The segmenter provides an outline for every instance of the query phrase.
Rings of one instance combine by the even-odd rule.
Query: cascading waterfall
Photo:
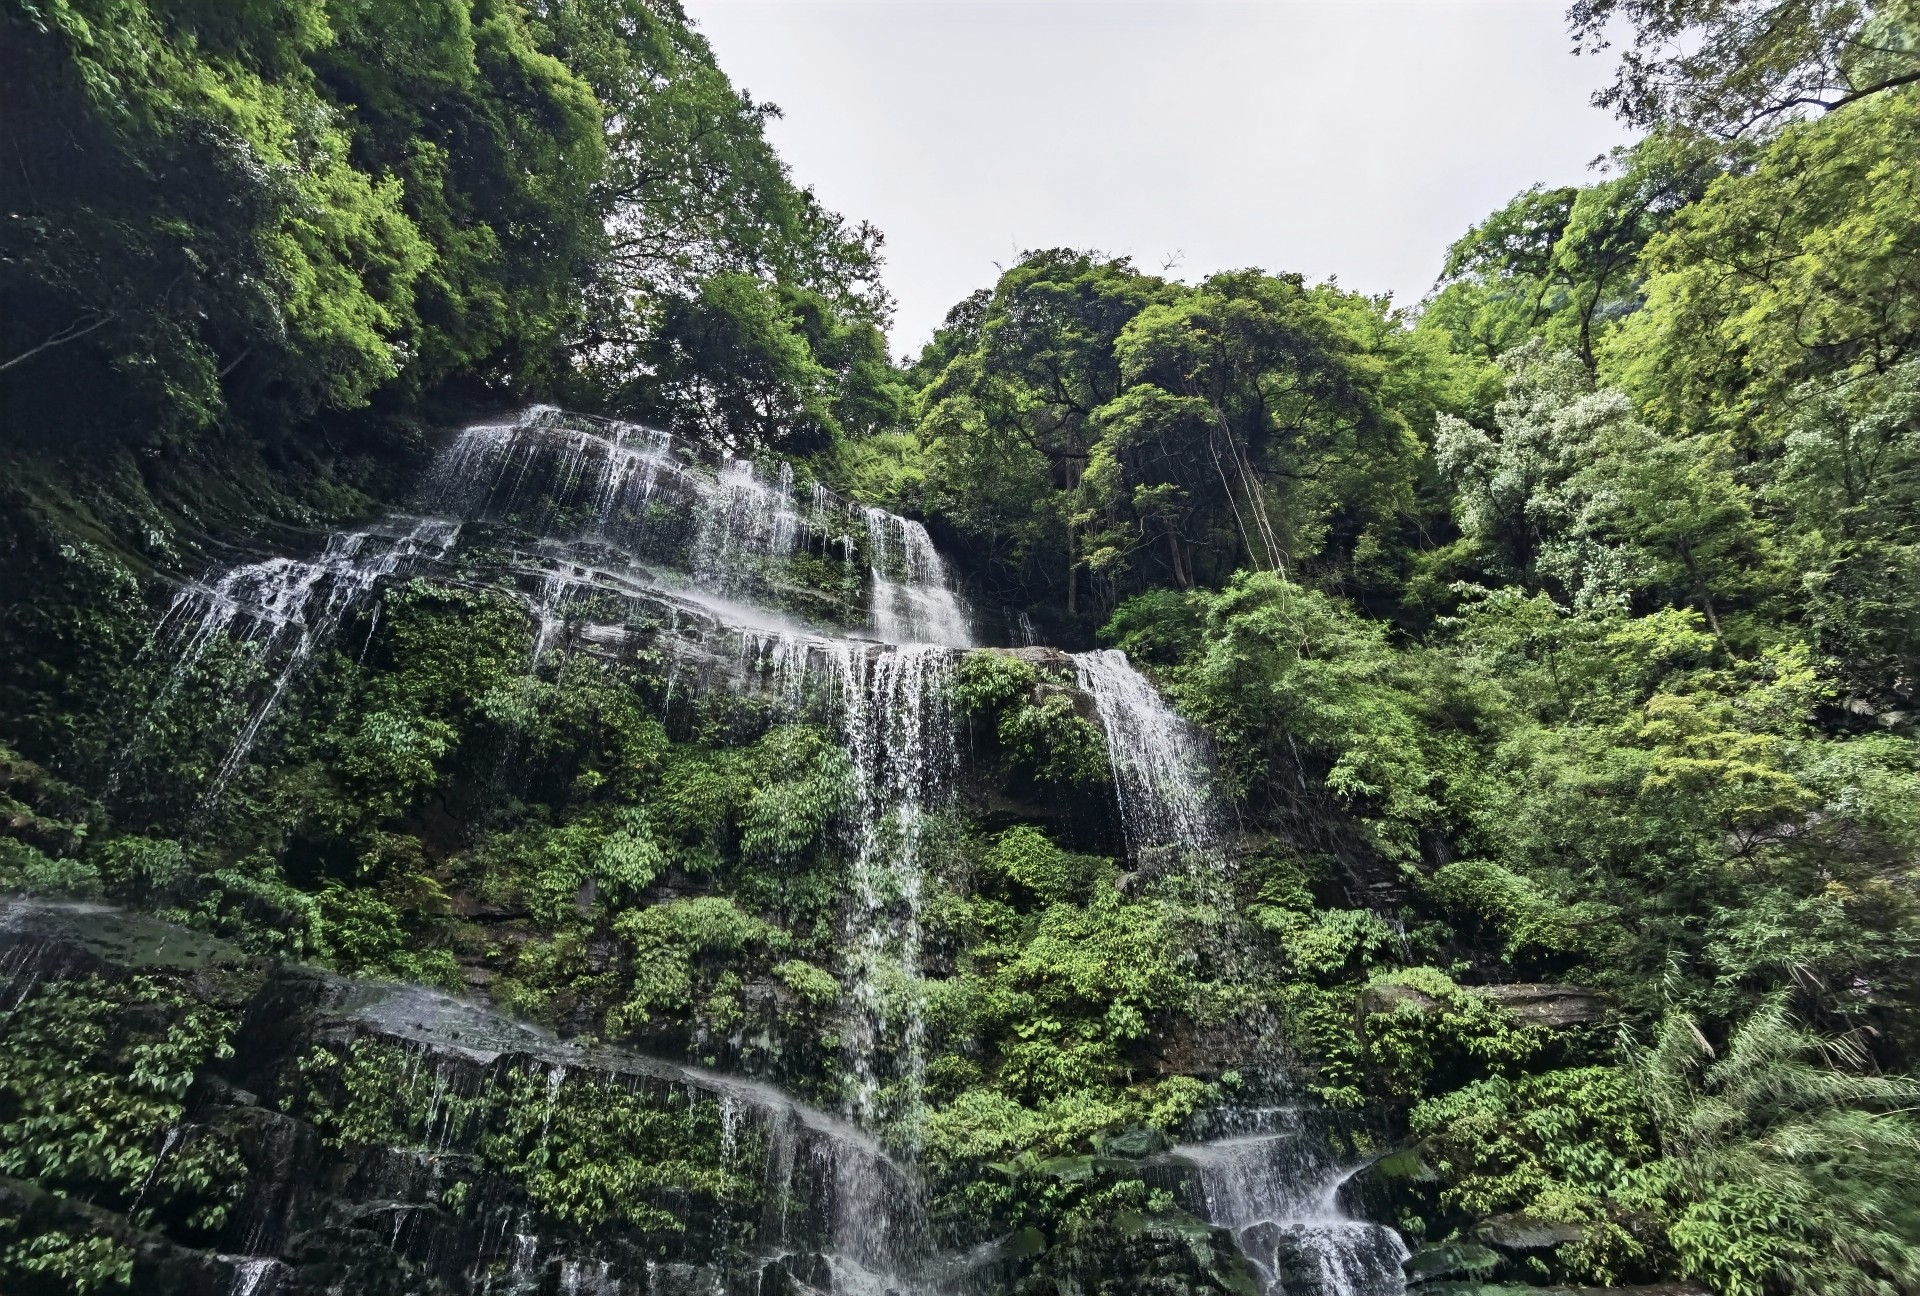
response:
[[[704,497],[691,572],[701,584],[723,589],[728,588],[745,563],[756,557],[786,558],[792,554],[806,533],[807,521],[795,509],[792,496],[793,472],[790,464],[781,463],[777,479],[771,483],[760,480],[750,460],[728,460],[721,469],[716,490]]]
[[[335,536],[313,561],[274,558],[238,567],[185,588],[163,623],[184,672],[218,634],[249,641],[278,664],[266,697],[251,712],[213,787],[216,796],[244,762],[303,663],[386,578],[457,560],[464,533],[490,555],[482,577],[516,592],[536,622],[533,664],[561,644],[614,652],[636,637],[666,651],[667,704],[715,675],[764,693],[779,718],[824,720],[837,728],[852,766],[845,831],[850,887],[844,914],[846,1115],[823,1143],[816,1122],[767,1087],[710,1076],[697,1080],[765,1138],[767,1193],[756,1228],[774,1251],[826,1244],[821,1284],[837,1292],[888,1291],[928,1258],[913,1182],[858,1128],[906,1128],[924,1099],[920,895],[928,817],[952,801],[959,764],[956,725],[946,695],[961,650],[973,643],[970,615],[926,529],[918,522],[841,501],[817,483],[800,502],[790,465],[766,474],[744,459],[709,464],[653,429],[536,407],[513,419],[463,429],[427,474],[414,504],[425,515]],[[1367,1296],[1397,1292],[1398,1236],[1344,1216],[1334,1196],[1341,1176],[1309,1134],[1280,1122],[1175,1151],[1201,1188],[1200,1209],[1239,1238],[1273,1296]],[[1223,869],[1225,826],[1205,740],[1117,650],[1076,654],[1076,675],[1105,733],[1126,847],[1136,863],[1172,858]],[[848,591],[865,586],[864,607],[831,602],[787,575],[784,564],[802,556],[841,563]],[[619,1289],[601,1264],[566,1256],[561,1281],[582,1291]],[[529,1278],[545,1244],[502,1219],[500,1244],[524,1250]],[[1018,636],[1036,637],[1023,615]]]
[[[511,516],[535,532],[611,539],[632,546],[651,520],[650,505],[656,494],[677,495],[698,490],[705,483],[674,455],[672,439],[664,432],[633,424],[568,415],[550,406],[534,406],[509,422],[478,424],[462,429],[425,475],[419,492],[423,506],[442,515],[462,517]]]
[[[252,708],[215,775],[207,796],[214,801],[244,764],[266,724],[317,645],[327,641],[352,610],[386,577],[423,562],[442,559],[458,538],[459,522],[423,517],[399,534],[380,528],[332,534],[318,558],[308,561],[277,557],[238,566],[183,587],[161,621],[157,637],[178,639],[170,693],[218,636],[249,643],[275,671],[264,695]]]
[[[750,461],[728,459],[711,468],[660,430],[536,406],[511,419],[461,429],[425,474],[414,504],[423,517],[395,517],[368,529],[335,534],[314,560],[275,557],[233,567],[183,587],[156,635],[174,658],[177,683],[220,635],[251,643],[273,671],[262,699],[251,708],[209,788],[214,800],[246,763],[283,697],[314,653],[383,580],[450,557],[466,524],[481,522],[533,538],[510,550],[504,569],[536,622],[535,661],[556,644],[576,615],[611,606],[616,623],[588,625],[585,637],[618,642],[621,616],[707,626],[744,647],[749,638],[839,641],[834,624],[865,625],[890,643],[964,646],[970,642],[966,612],[923,526],[878,509],[848,505],[816,482],[803,506],[796,501],[791,464],[764,477]],[[864,608],[809,607],[822,618],[779,611],[779,600],[800,587],[780,574],[781,564],[807,551],[850,565],[861,537],[872,554],[869,600]]]
[[[415,1049],[413,1067],[432,1075],[433,1094],[468,1098],[502,1065],[531,1073],[551,1110],[569,1082],[612,1076],[649,1091],[676,1091],[690,1103],[717,1106],[728,1161],[756,1182],[758,1205],[750,1214],[719,1222],[718,1229],[738,1228],[754,1239],[760,1253],[773,1256],[817,1255],[832,1274],[831,1291],[857,1294],[893,1291],[927,1258],[926,1220],[914,1177],[861,1127],[793,1099],[771,1085],[603,1045],[584,1050],[452,996],[410,987],[376,986],[362,989],[343,1006],[347,1019]],[[515,1267],[533,1275],[552,1261],[606,1278],[608,1292],[633,1291],[598,1262],[567,1252],[568,1240],[521,1233],[515,1243]],[[426,1124],[429,1145],[443,1152],[460,1146],[464,1134],[457,1124],[460,1103],[436,1102]]]
[[[847,749],[854,768],[855,831],[853,873],[854,898],[847,937],[854,981],[850,991],[852,1017],[847,1052],[858,1085],[851,1104],[858,1118],[870,1122],[880,1116],[881,1061],[890,1059],[902,1092],[899,1105],[909,1109],[918,1102],[923,1072],[923,1018],[919,998],[921,843],[924,813],[944,799],[959,764],[956,737],[945,694],[954,656],[950,650],[925,644],[879,649],[856,643],[842,646],[831,655],[839,673]]]
[[[786,719],[820,715],[840,729],[852,770],[846,830],[851,886],[846,918],[848,1114],[869,1126],[911,1113],[920,1100],[923,1031],[920,993],[920,849],[925,815],[949,798],[959,757],[945,690],[960,647],[970,642],[966,611],[924,527],[879,509],[850,507],[818,485],[797,505],[790,465],[765,478],[747,461],[727,460],[710,470],[662,434],[537,407],[514,419],[462,430],[426,475],[415,501],[431,518],[335,536],[317,560],[271,559],[234,568],[186,589],[168,618],[183,670],[221,633],[255,641],[282,658],[269,700],[253,712],[222,773],[221,786],[242,765],[277,701],[316,646],[388,577],[449,556],[468,522],[524,534],[505,569],[535,622],[534,662],[571,633],[575,639],[618,641],[620,627],[572,622],[622,607],[662,611],[675,658],[689,650],[742,684],[757,680]],[[827,1203],[834,1291],[888,1290],[907,1267],[924,1261],[911,1180],[892,1169],[846,1151],[845,1141],[810,1141],[764,1111],[755,1117],[799,1186],[776,1197]],[[764,606],[781,562],[806,549],[850,565],[863,539],[870,558],[865,628],[886,642],[850,637]],[[799,1226],[784,1217],[764,1221],[777,1245]],[[565,1273],[587,1291],[599,1280],[591,1268],[572,1266]],[[539,1258],[537,1240],[525,1240],[529,1267]]]
[[[1174,1158],[1193,1168],[1200,1190],[1199,1209],[1212,1223],[1230,1229],[1262,1278],[1263,1296],[1396,1296],[1406,1290],[1401,1265],[1408,1253],[1397,1233],[1387,1227],[1353,1219],[1340,1205],[1337,1191],[1352,1172],[1333,1161],[1327,1130],[1314,1126],[1310,1107],[1228,1109],[1213,1118],[1226,1137],[1175,1149]],[[1180,716],[1117,649],[1076,654],[1077,682],[1093,699],[1108,745],[1115,792],[1129,852],[1138,862],[1175,850],[1191,863],[1223,870],[1223,813],[1213,786],[1211,756],[1202,733]]]
[[[923,525],[876,508],[865,509],[871,572],[870,626],[881,639],[897,643],[930,643],[964,648],[972,643],[969,619],[954,592],[944,564]]]
[[[1220,809],[1213,791],[1209,753],[1203,736],[1116,649],[1075,654],[1078,686],[1092,697],[1107,743],[1114,786],[1129,852],[1137,858],[1145,852],[1172,847],[1204,852],[1217,844],[1221,833]]]
[[[1340,1204],[1338,1192],[1354,1171],[1331,1156],[1332,1141],[1313,1118],[1324,1114],[1310,1108],[1279,1106],[1226,1112],[1214,1121],[1231,1131],[1217,1140],[1175,1147],[1169,1158],[1193,1168],[1203,1211],[1212,1223],[1230,1229],[1259,1275],[1264,1296],[1400,1296],[1407,1288],[1401,1264],[1410,1254],[1397,1233],[1389,1227],[1354,1219]]]

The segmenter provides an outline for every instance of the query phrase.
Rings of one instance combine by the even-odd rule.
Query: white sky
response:
[[[1591,160],[1628,136],[1587,98],[1608,66],[1570,53],[1562,0],[1027,0],[685,0],[736,85],[785,109],[770,134],[798,180],[850,219],[870,219],[887,234],[887,283],[899,302],[893,349],[916,352],[952,305],[1030,247],[1073,246],[1132,256],[1140,267],[1190,279],[1227,267],[1292,270],[1412,304],[1427,292],[1451,240],[1530,183],[1583,183]]]

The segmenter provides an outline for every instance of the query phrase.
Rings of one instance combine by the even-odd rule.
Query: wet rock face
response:
[[[1572,985],[1536,983],[1520,983],[1504,985],[1470,987],[1472,992],[1501,1006],[1517,1025],[1556,1029],[1599,1022],[1605,1014],[1607,1002],[1599,992]],[[1378,984],[1365,987],[1360,993],[1359,1006],[1361,1016],[1393,1012],[1404,1007],[1425,1016],[1448,1012],[1447,1003],[1410,985]]]
[[[1063,1296],[1092,1293],[1108,1296],[1147,1291],[1172,1296],[1261,1296],[1260,1279],[1240,1255],[1230,1231],[1197,1221],[1182,1227],[1162,1225],[1149,1226],[1137,1217],[1125,1217],[1089,1224],[1054,1248],[1019,1288],[1023,1296]]]
[[[1044,678],[1056,683],[1073,683],[1076,673],[1075,660],[1071,655],[1058,648],[1047,646],[1027,646],[1001,650],[1009,655],[1030,665]]]
[[[1405,1007],[1423,1016],[1440,1014],[1446,1011],[1446,1006],[1441,1000],[1414,987],[1394,984],[1376,984],[1364,987],[1359,994],[1359,1010],[1362,1016],[1395,1012]]]
[[[99,1234],[92,1212],[129,1259],[134,1290],[254,1296],[403,1293],[884,1290],[927,1253],[918,1184],[862,1132],[761,1085],[619,1050],[582,1050],[437,992],[361,983],[306,969],[268,970],[197,934],[112,911],[12,904],[0,913],[0,1001],[13,1006],[73,977],[165,976],[188,997],[219,993],[208,966],[249,974],[228,1056],[195,1078],[161,1152],[209,1138],[232,1150],[230,1208],[211,1231],[129,1219],[17,1181],[0,1182],[0,1215],[48,1233]]]
[[[1339,1155],[1330,1112],[1284,1100],[1274,1105],[1221,1109],[1208,1118],[1214,1138],[1171,1148],[1163,1160],[1182,1172],[1174,1191],[1194,1213],[1228,1229],[1262,1296],[1399,1296],[1407,1289],[1401,1265],[1409,1253],[1396,1231],[1351,1214],[1343,1190],[1354,1172],[1354,1158]]]
[[[567,1042],[443,993],[265,964],[201,934],[105,908],[0,901],[0,1005],[20,1005],[73,979],[167,984],[179,994],[152,1004],[219,1001],[227,1047],[209,1049],[170,1125],[140,1134],[165,1157],[206,1142],[231,1150],[220,1217],[198,1226],[93,1204],[17,1180],[0,1179],[0,1226],[106,1239],[126,1258],[132,1290],[182,1296],[555,1296],[584,1292],[604,1296],[881,1296],[886,1292],[1167,1293],[1171,1296],[1395,1296],[1402,1248],[1390,1230],[1350,1218],[1336,1199],[1347,1174],[1318,1113],[1292,1108],[1246,1110],[1204,1142],[1176,1147],[1145,1127],[1102,1141],[1100,1154],[1042,1165],[1062,1183],[1142,1181],[1144,1206],[1057,1233],[943,1247],[916,1174],[892,1161],[863,1131],[763,1084],[624,1050]]]

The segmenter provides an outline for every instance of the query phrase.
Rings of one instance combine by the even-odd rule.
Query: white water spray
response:
[[[894,643],[929,643],[957,647],[971,646],[973,641],[968,617],[952,587],[948,573],[923,524],[874,508],[866,508],[865,515],[871,571],[870,626],[879,638]]]
[[[1326,1132],[1313,1126],[1311,1109],[1272,1107],[1233,1112],[1234,1123],[1246,1131],[1219,1140],[1176,1147],[1170,1157],[1193,1167],[1209,1221],[1230,1229],[1260,1278],[1263,1296],[1401,1296],[1407,1289],[1401,1264],[1410,1254],[1397,1233],[1387,1226],[1354,1219],[1339,1203],[1338,1193],[1353,1171],[1332,1158]]]
[[[1204,737],[1115,649],[1075,654],[1078,686],[1092,696],[1106,739],[1114,785],[1129,852],[1137,858],[1143,852],[1168,846],[1203,852],[1217,845],[1221,831],[1219,807],[1213,789],[1210,755]]]
[[[924,643],[883,648],[852,641],[837,645],[827,656],[838,677],[844,736],[854,771],[853,901],[848,927],[850,1025],[847,1054],[858,1086],[851,1102],[857,1118],[870,1123],[881,1115],[879,1097],[885,1078],[880,1064],[889,1060],[906,1109],[918,1104],[924,1071],[924,1021],[920,988],[922,841],[925,814],[945,801],[958,766],[956,734],[946,697],[956,654]]]

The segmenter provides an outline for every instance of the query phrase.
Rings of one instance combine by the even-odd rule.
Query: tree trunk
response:
[[[1077,563],[1075,557],[1074,534],[1071,524],[1067,529],[1067,597],[1066,608],[1069,618],[1077,615]]]

